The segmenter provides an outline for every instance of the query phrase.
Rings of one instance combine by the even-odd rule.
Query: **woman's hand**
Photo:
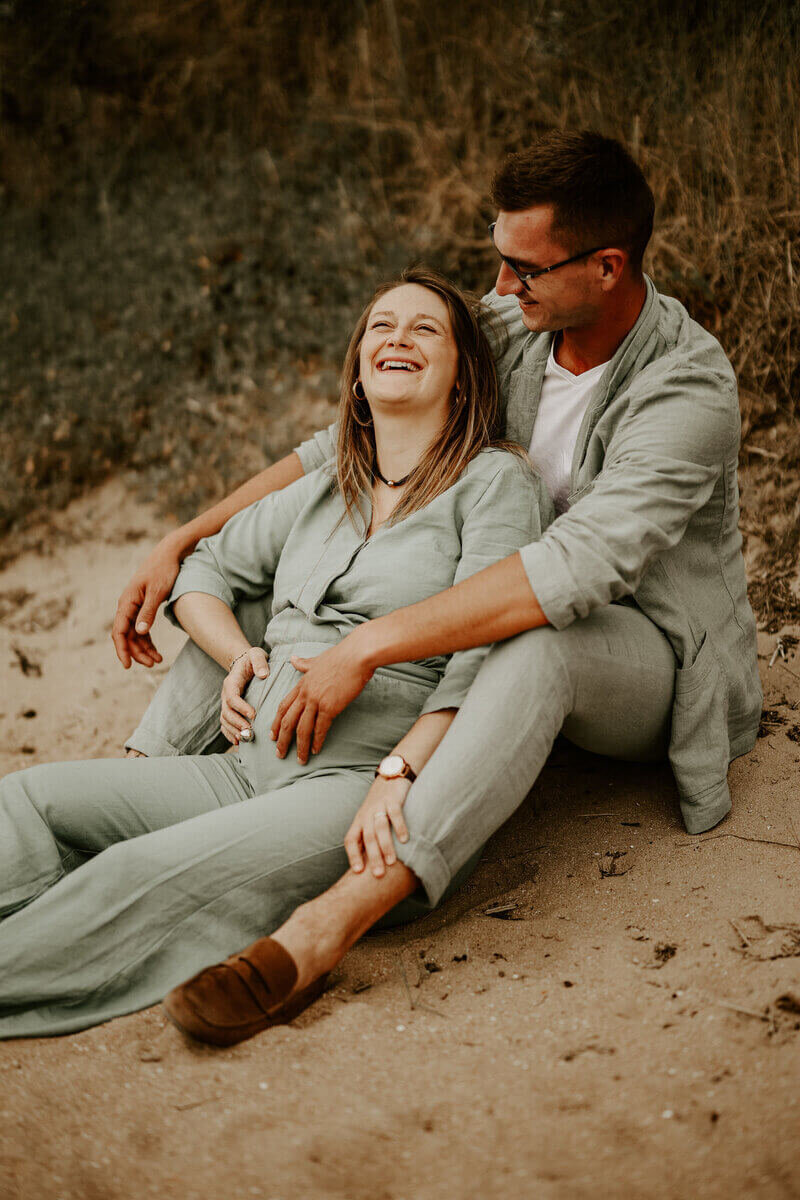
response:
[[[389,780],[377,776],[353,821],[345,837],[344,843],[351,869],[355,872],[361,872],[366,862],[375,877],[382,877],[387,867],[397,861],[391,831],[392,826],[400,842],[407,842],[409,834],[401,811],[411,786],[410,780],[402,777]]]
[[[220,726],[223,734],[234,746],[238,746],[243,733],[251,731],[249,723],[256,715],[255,709],[243,699],[242,694],[248,683],[255,677],[265,679],[269,674],[268,660],[265,651],[259,647],[251,647],[233,662],[232,666],[222,685]]]
[[[351,633],[338,644],[314,658],[291,657],[292,665],[304,674],[304,678],[288,693],[279,706],[271,730],[271,736],[277,743],[277,753],[280,758],[285,756],[293,738],[296,734],[298,761],[303,764],[308,761],[309,753],[317,754],[321,749],[333,721],[338,714],[359,695],[375,671],[366,665],[360,652],[356,633]]]
[[[168,535],[153,550],[125,588],[119,598],[111,633],[117,656],[125,669],[129,668],[133,659],[147,668],[163,660],[153,643],[149,632],[160,604],[169,596],[180,568],[183,553],[174,538]]]

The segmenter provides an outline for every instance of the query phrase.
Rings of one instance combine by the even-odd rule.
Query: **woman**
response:
[[[260,938],[234,960],[241,988],[255,996],[266,1019],[223,1028],[213,1018],[217,967],[172,993],[166,1011],[183,1028],[210,1041],[230,1043],[296,1013],[317,995],[337,950],[312,967],[291,958],[297,909],[347,874],[344,836],[355,827],[381,841],[387,862],[402,859],[408,895],[424,872],[426,851],[402,823],[403,790],[438,746],[473,678],[485,649],[379,670],[334,725],[319,753],[302,762],[269,736],[280,703],[299,678],[292,656],[313,656],[342,639],[357,624],[436,593],[540,536],[546,494],[519,456],[496,446],[500,417],[492,357],[474,313],[454,286],[433,273],[417,268],[379,289],[354,331],[344,366],[336,460],[240,513],[184,561],[167,609],[203,650],[229,671],[223,686],[221,726],[236,754],[46,764],[6,777],[0,784],[0,950],[0,1037],[73,1031],[152,1004],[192,973]],[[239,600],[259,595],[272,585],[274,600],[263,647],[251,647],[231,611]],[[420,900],[394,915],[409,916],[426,909]]]

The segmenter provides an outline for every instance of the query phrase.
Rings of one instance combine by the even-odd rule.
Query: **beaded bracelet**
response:
[[[232,660],[229,666],[228,673],[230,673],[235,665],[240,659],[248,654],[253,647],[249,647],[244,651],[242,652]]]

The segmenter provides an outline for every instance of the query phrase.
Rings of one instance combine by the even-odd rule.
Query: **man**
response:
[[[357,936],[387,909],[393,879],[398,899],[422,880],[430,903],[436,903],[454,876],[529,792],[558,733],[594,752],[631,760],[670,758],[685,824],[691,834],[708,830],[728,813],[727,765],[755,743],[762,701],[756,659],[755,623],[747,598],[738,522],[737,466],[740,423],[735,376],[720,346],[675,300],[659,295],[641,266],[653,225],[653,196],[638,167],[618,143],[591,132],[552,132],[502,165],[493,182],[494,244],[502,259],[495,290],[485,299],[505,327],[495,351],[510,436],[528,447],[553,496],[558,516],[539,541],[434,598],[362,626],[331,651],[300,664],[304,679],[282,704],[275,729],[279,751],[285,752],[304,713],[297,753],[318,750],[331,722],[379,666],[496,642],[445,739],[413,785],[399,778],[410,841],[385,838],[385,812],[367,814],[345,844],[353,871],[328,894],[326,917]],[[159,661],[148,632],[157,607],[169,592],[181,556],[241,507],[326,461],[333,445],[326,430],[163,543],[121,597],[113,637],[124,665]],[[188,646],[129,745],[147,754],[207,750],[216,727],[213,690],[222,682]],[[283,944],[301,958],[313,919]],[[189,737],[188,707],[197,726],[197,695],[205,696],[201,734]],[[373,876],[372,892],[358,891],[365,855]]]

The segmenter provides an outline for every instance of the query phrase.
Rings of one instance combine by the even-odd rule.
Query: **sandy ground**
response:
[[[0,1197],[4,1200],[109,1200],[120,1197],[425,1200],[443,1197],[632,1198],[800,1197],[800,796],[796,785],[800,735],[800,655],[768,666],[776,637],[759,635],[769,720],[754,752],[730,769],[734,811],[717,830],[697,840],[684,834],[668,770],[607,762],[559,743],[529,799],[491,842],[473,879],[448,905],[417,925],[367,938],[346,957],[326,995],[297,1022],[224,1052],[187,1044],[156,1007],[74,1036],[0,1043]],[[116,595],[163,525],[117,481],[74,505],[45,540],[50,552],[20,557],[0,578],[0,774],[40,761],[115,755],[164,670],[121,672],[108,637]],[[181,636],[161,622],[155,640],[171,659]],[[492,904],[510,906],[501,916],[486,915]]]

